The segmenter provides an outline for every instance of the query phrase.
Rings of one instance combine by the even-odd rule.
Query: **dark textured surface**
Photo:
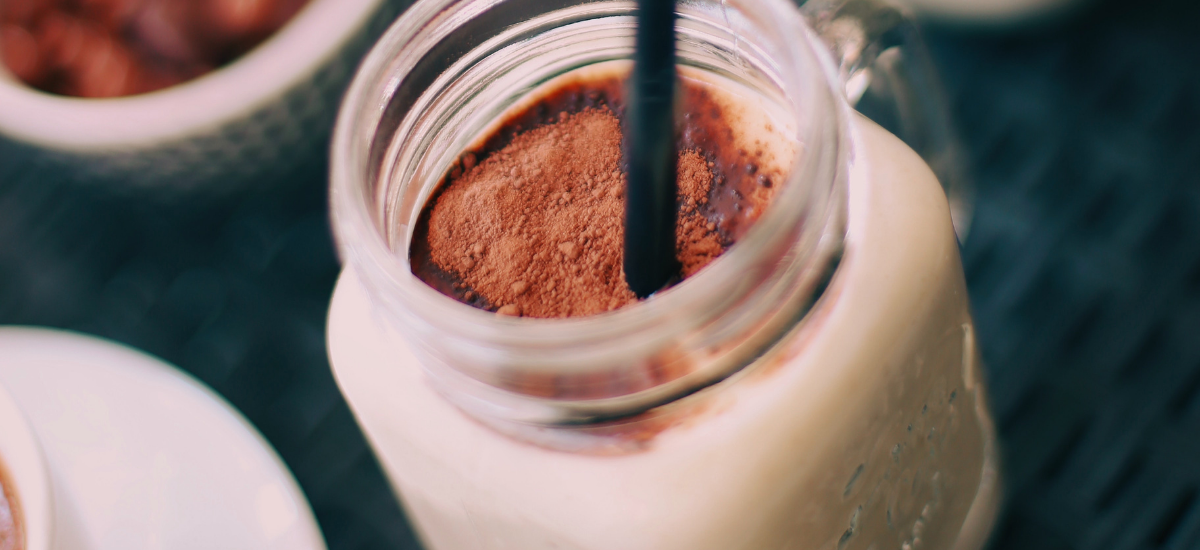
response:
[[[259,428],[292,470],[310,502],[331,549],[415,548],[410,532],[328,369],[323,338],[325,313],[338,268],[325,215],[325,165],[317,159],[291,176],[294,185],[273,191],[238,196],[198,212],[180,205],[169,208],[124,197],[112,197],[47,180],[22,179],[19,164],[4,158],[0,168],[0,323],[63,327],[106,337],[147,351],[183,368],[217,390]]]
[[[1033,29],[990,32],[932,29],[926,35],[946,82],[977,188],[978,207],[964,257],[1004,448],[1008,503],[993,547],[1007,549],[1200,548],[1200,181],[1200,12],[1189,2],[1138,4],[1111,2]],[[306,491],[331,549],[415,548],[408,528],[329,373],[323,338],[326,305],[338,269],[327,225],[324,160],[314,158],[286,178],[291,184],[189,208],[185,199],[168,207],[130,196],[114,196],[39,177],[18,158],[0,158],[0,323],[65,327],[106,337],[146,350],[193,373],[240,408],[274,445]]]
[[[1005,549],[1123,549],[1200,547],[1200,330],[1200,31],[1200,13],[1195,2],[1112,2],[1038,29],[989,35],[932,30],[927,35],[954,102],[953,110],[979,192],[975,224],[964,247],[964,260],[1004,450],[1008,505],[992,546]]]

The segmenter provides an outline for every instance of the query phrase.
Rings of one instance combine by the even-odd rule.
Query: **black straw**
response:
[[[675,0],[638,0],[638,13],[633,72],[628,92],[625,155],[628,162],[623,265],[627,282],[638,298],[644,298],[664,287],[679,271],[675,248],[676,204],[677,186],[674,126],[675,58]]]

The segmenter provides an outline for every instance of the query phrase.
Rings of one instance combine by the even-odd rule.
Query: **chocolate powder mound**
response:
[[[427,238],[430,257],[441,270],[459,280],[463,299],[472,301],[474,293],[499,314],[547,318],[590,315],[612,310],[637,301],[622,272],[625,177],[620,167],[622,136],[619,120],[607,107],[587,108],[573,114],[561,113],[557,121],[524,132],[477,164],[472,154],[464,157],[461,171],[452,175],[429,214]],[[725,251],[717,229],[702,213],[713,185],[713,173],[698,151],[682,151],[678,166],[680,212],[677,228],[677,254],[684,278],[693,274]]]

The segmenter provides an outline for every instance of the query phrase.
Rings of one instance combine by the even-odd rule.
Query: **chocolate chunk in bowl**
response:
[[[401,9],[401,0],[264,0],[248,2],[196,2],[196,12],[175,13],[193,2],[146,0],[16,0],[4,3],[0,23],[0,150],[0,179],[47,180],[181,199],[277,182],[294,167],[323,155],[338,101],[361,55]],[[44,48],[37,43],[40,34],[59,41]],[[255,13],[255,5],[275,8]],[[291,1],[291,10],[278,8]]]

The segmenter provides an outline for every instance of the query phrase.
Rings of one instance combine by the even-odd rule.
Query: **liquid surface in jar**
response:
[[[0,462],[0,550],[24,550],[24,534],[19,504],[13,483],[1,459]]]
[[[450,168],[420,216],[413,236],[410,258],[414,274],[440,292],[472,306],[501,314],[549,318],[591,315],[617,309],[635,301],[622,272],[625,170],[622,148],[622,123],[628,63],[610,63],[575,71],[553,80],[512,109]],[[681,270],[677,281],[695,274],[740,239],[768,206],[795,153],[790,141],[773,135],[781,131],[735,96],[683,70],[679,82],[676,123],[677,177],[678,181],[676,247]]]
[[[92,98],[115,97],[147,93],[191,80],[239,58],[279,29],[305,5],[308,0],[6,0],[0,3],[0,57],[9,72],[30,86],[54,94]]]

